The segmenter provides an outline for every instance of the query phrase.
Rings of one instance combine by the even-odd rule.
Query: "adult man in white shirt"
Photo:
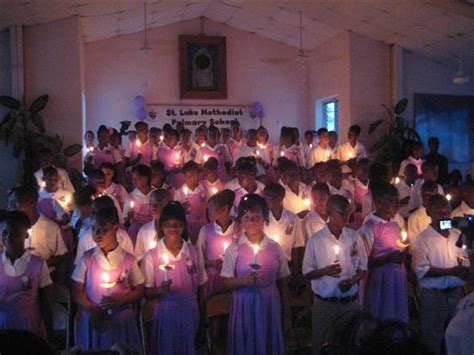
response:
[[[361,128],[357,125],[353,125],[349,128],[348,135],[348,142],[345,143],[339,146],[338,153],[339,151],[339,158],[342,162],[346,162],[351,159],[358,158],[367,158],[367,152],[365,147],[358,139],[361,132]]]
[[[333,195],[328,199],[328,208],[329,220],[328,224],[310,238],[307,245],[303,261],[303,273],[306,278],[311,281],[311,288],[315,295],[312,312],[313,328],[313,354],[319,354],[321,347],[324,343],[329,329],[343,313],[358,310],[359,306],[357,301],[358,283],[367,269],[367,260],[358,234],[353,230],[347,227],[351,210],[349,202],[343,196]]]
[[[423,205],[412,213],[410,215],[408,219],[408,236],[410,244],[413,245],[416,239],[421,232],[426,229],[431,222],[431,218],[427,214],[427,209],[430,198],[437,193],[437,188],[436,183],[432,182],[425,182],[422,186],[421,192],[422,196]]]
[[[421,289],[420,314],[421,340],[433,354],[440,354],[446,324],[453,315],[456,305],[460,299],[462,286],[469,273],[468,261],[465,257],[464,250],[456,245],[460,234],[456,229],[441,230],[439,220],[448,219],[451,212],[449,203],[444,196],[435,195],[430,198],[427,211],[432,223],[418,236],[413,246],[412,255],[412,266],[418,279]]]

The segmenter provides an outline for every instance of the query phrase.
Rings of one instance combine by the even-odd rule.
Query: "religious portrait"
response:
[[[180,80],[180,97],[183,99],[227,99],[226,37],[179,35],[179,42]]]

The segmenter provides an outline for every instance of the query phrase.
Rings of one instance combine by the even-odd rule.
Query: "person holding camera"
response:
[[[421,287],[420,315],[421,339],[424,345],[428,347],[433,354],[440,354],[446,325],[450,320],[461,297],[461,288],[469,273],[469,261],[466,256],[465,249],[456,245],[461,232],[456,229],[452,229],[449,218],[451,211],[449,202],[443,195],[432,195],[427,206],[427,214],[431,219],[431,223],[424,231],[420,233],[413,246],[413,253],[412,266]]]

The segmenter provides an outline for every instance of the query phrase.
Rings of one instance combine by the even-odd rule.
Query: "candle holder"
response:
[[[175,269],[175,265],[165,264],[161,264],[160,266],[159,264],[159,269],[165,272],[165,280],[163,281],[170,281],[169,272]]]

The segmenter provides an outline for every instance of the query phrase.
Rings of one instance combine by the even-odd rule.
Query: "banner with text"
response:
[[[250,117],[248,106],[230,106],[208,105],[204,106],[178,105],[164,105],[166,104],[154,105],[146,105],[148,115],[146,120],[153,126],[153,122],[159,127],[169,122],[174,128],[178,122],[182,122],[184,127],[193,131],[199,126],[203,124],[207,126],[214,125],[220,127],[229,127],[231,122],[236,118],[244,129],[257,128],[259,124],[259,119]]]

